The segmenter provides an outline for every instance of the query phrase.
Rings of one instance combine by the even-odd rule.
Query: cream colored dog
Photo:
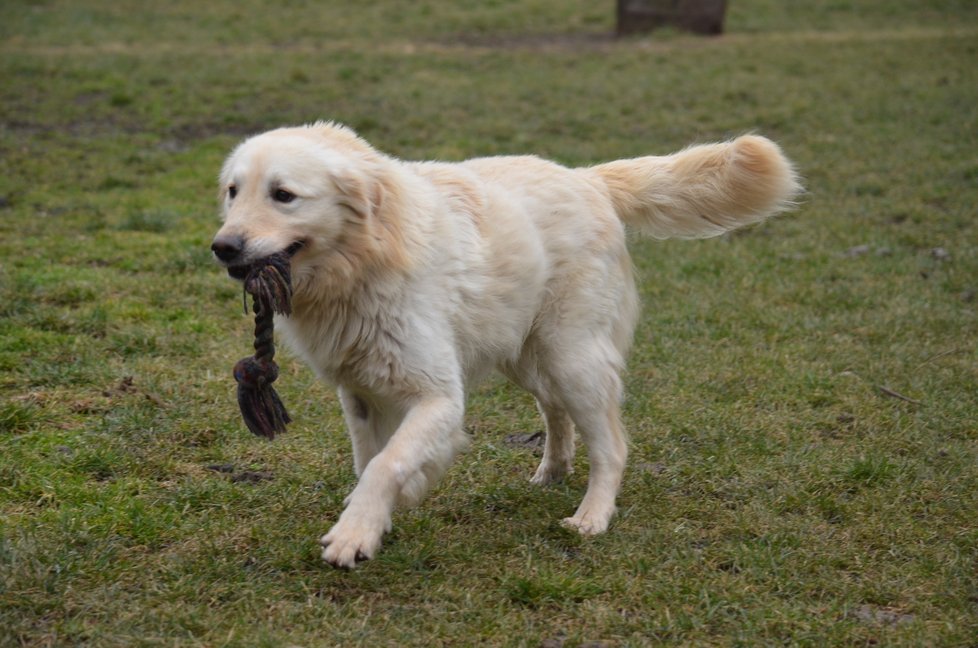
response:
[[[224,222],[211,247],[232,277],[241,278],[255,259],[286,250],[291,256],[294,287],[293,313],[275,320],[286,341],[323,379],[337,386],[353,446],[357,482],[338,521],[321,540],[324,560],[337,567],[351,567],[375,554],[397,503],[417,503],[467,443],[462,422],[466,389],[494,368],[534,395],[546,423],[546,449],[531,482],[542,485],[562,478],[572,470],[575,428],[587,446],[590,470],[586,495],[565,525],[589,536],[607,530],[626,463],[627,444],[619,413],[622,371],[638,313],[638,300],[625,238],[625,225],[657,238],[713,236],[764,219],[790,204],[799,187],[792,167],[773,142],[758,136],[743,136],[731,142],[692,147],[673,155],[622,160],[574,170],[534,157],[493,157],[457,163],[403,162],[380,153],[346,127],[328,122],[310,126],[275,130],[246,140],[228,158],[219,179]]]

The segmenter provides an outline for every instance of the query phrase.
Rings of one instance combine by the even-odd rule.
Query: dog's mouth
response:
[[[227,266],[227,273],[232,278],[243,281],[248,275],[252,268],[252,264],[235,265]],[[302,249],[306,243],[302,240],[298,240],[289,245],[280,253],[290,259]]]
[[[240,265],[236,266],[227,266],[227,272],[230,277],[239,280],[244,280],[250,270],[250,265]]]

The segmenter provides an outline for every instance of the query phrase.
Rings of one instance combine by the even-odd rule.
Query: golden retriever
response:
[[[353,446],[357,483],[336,523],[321,540],[324,560],[337,567],[351,567],[376,553],[396,505],[417,503],[467,443],[462,422],[466,390],[495,368],[535,397],[546,424],[545,448],[532,482],[543,486],[571,472],[576,429],[586,445],[589,463],[588,487],[578,510],[563,523],[585,535],[604,533],[611,520],[626,461],[627,443],[619,412],[622,372],[639,308],[625,236],[626,225],[655,238],[712,236],[761,220],[790,205],[799,187],[792,165],[772,141],[752,134],[724,143],[695,146],[671,155],[643,157],[572,169],[533,156],[480,158],[459,163],[405,162],[379,152],[345,126],[322,122],[302,127],[278,129],[247,139],[230,154],[219,177],[223,223],[212,244],[213,253],[233,277],[242,278],[256,259],[284,251],[290,254],[294,287],[291,316],[276,317],[276,325],[288,344],[322,379],[337,386]]]

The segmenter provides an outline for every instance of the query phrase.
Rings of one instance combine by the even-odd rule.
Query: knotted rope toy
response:
[[[286,253],[277,253],[256,261],[251,267],[244,280],[245,308],[247,313],[247,294],[252,295],[255,320],[254,355],[238,361],[233,371],[237,386],[237,398],[244,422],[253,434],[271,439],[278,433],[283,433],[291,419],[272,385],[280,373],[274,361],[274,337],[273,314],[289,315],[291,311],[292,286],[291,281],[290,255]]]

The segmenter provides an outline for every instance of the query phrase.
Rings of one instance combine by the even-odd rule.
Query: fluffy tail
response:
[[[602,180],[618,215],[625,223],[654,238],[701,238],[715,236],[736,228],[760,221],[793,205],[793,199],[801,189],[792,165],[774,142],[760,136],[744,135],[730,142],[695,146],[669,156],[654,156],[615,161],[587,169]]]

